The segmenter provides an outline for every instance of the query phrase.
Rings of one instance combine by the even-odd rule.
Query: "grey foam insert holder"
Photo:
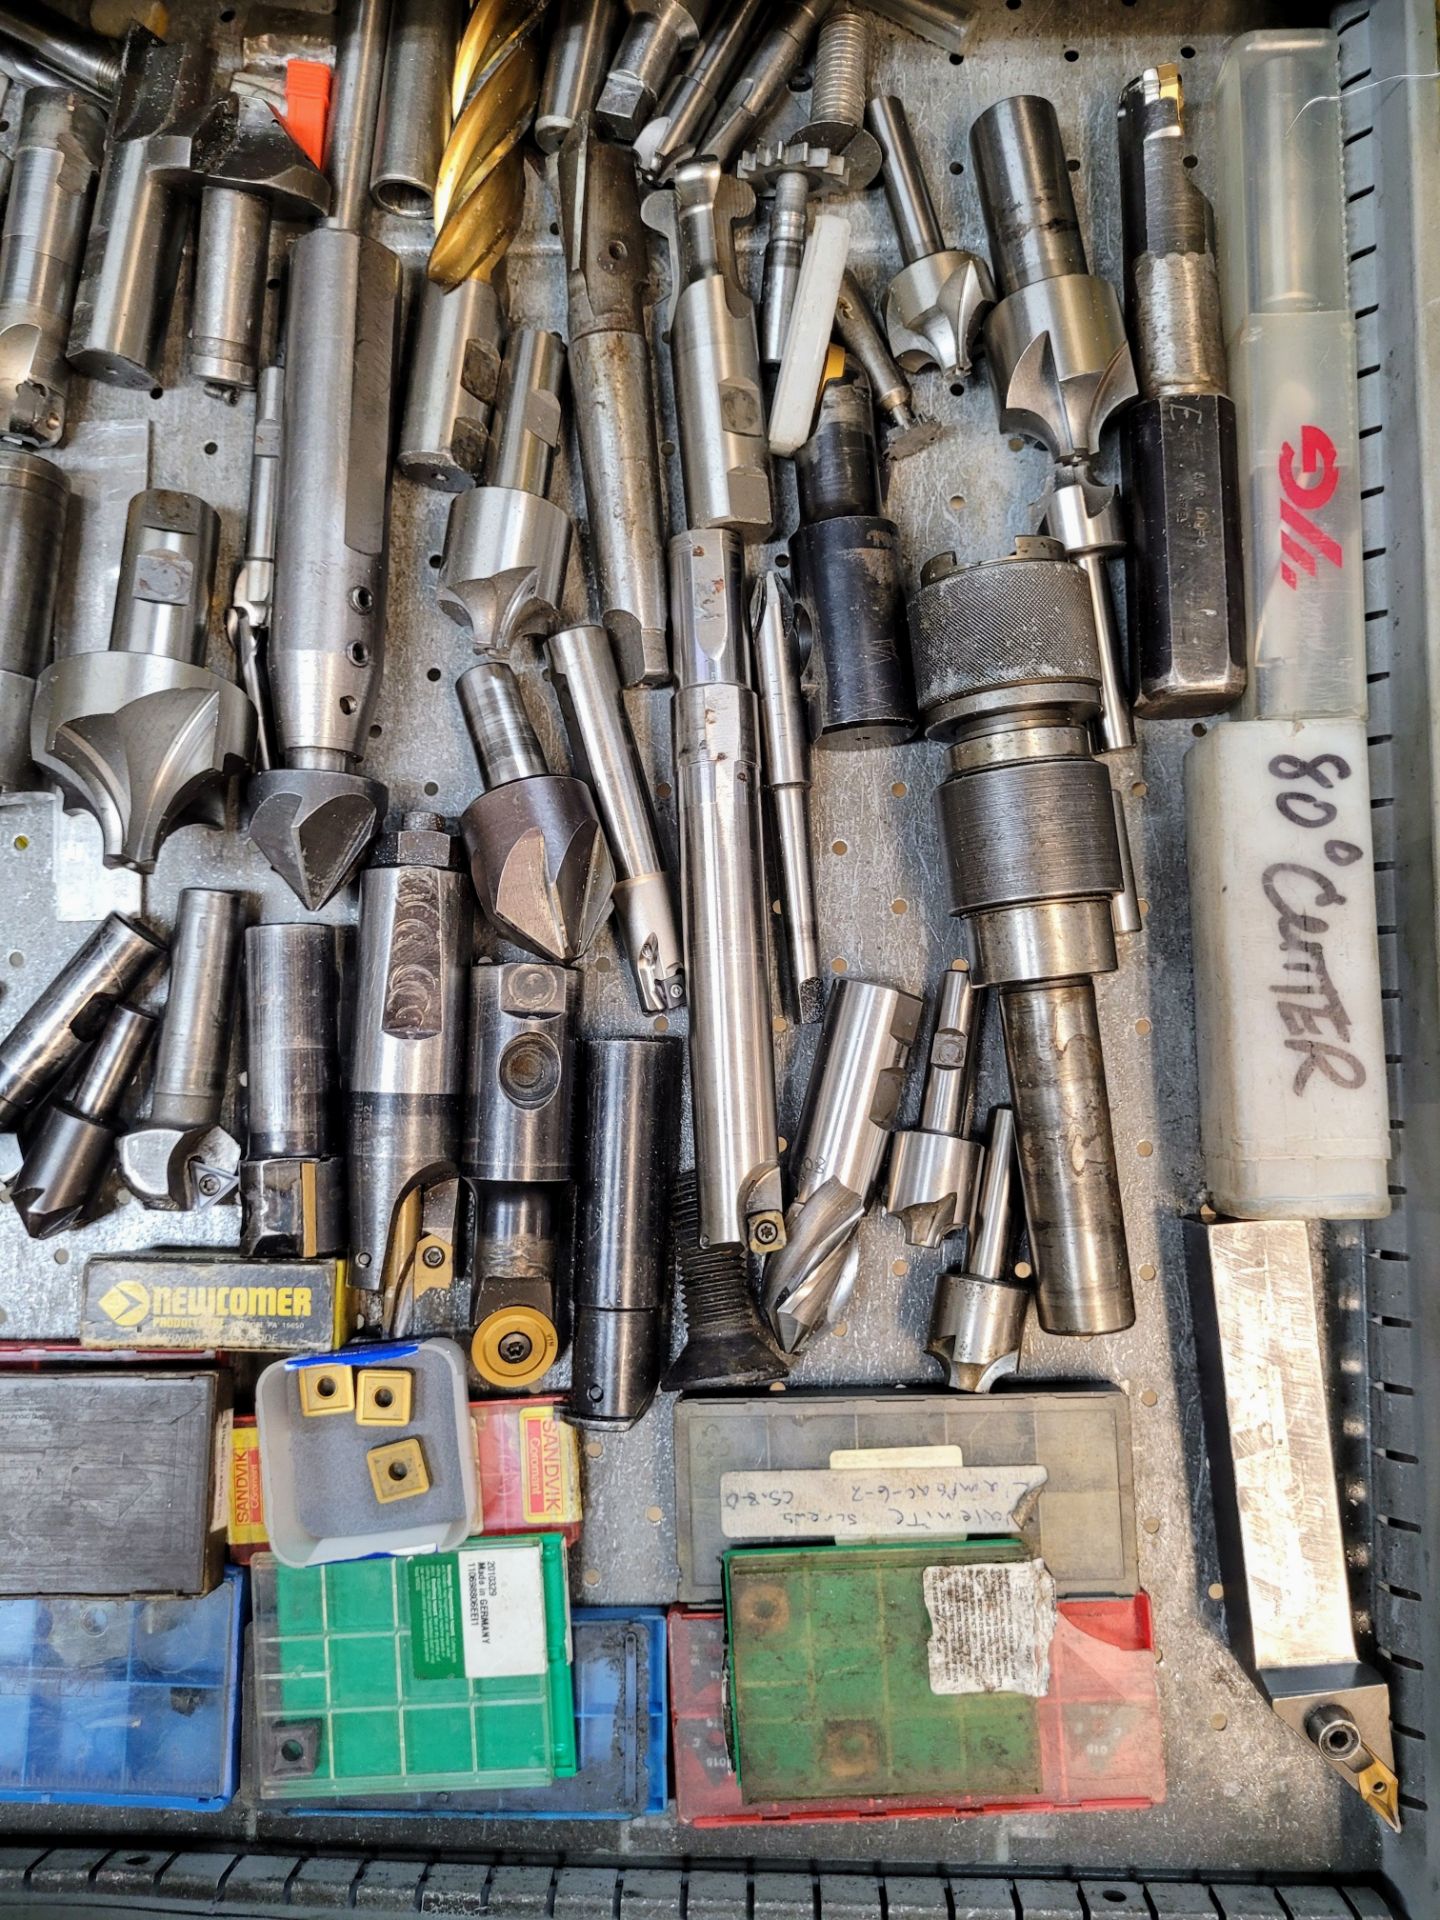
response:
[[[299,1519],[303,1527],[315,1537],[366,1535],[402,1527],[448,1524],[468,1517],[454,1408],[454,1391],[450,1373],[422,1343],[411,1357],[386,1364],[413,1373],[411,1420],[406,1426],[360,1425],[352,1413],[304,1417],[299,1398],[300,1369],[291,1370],[286,1381]],[[376,1499],[365,1460],[370,1450],[408,1438],[420,1440],[431,1484],[427,1493],[383,1504]]]

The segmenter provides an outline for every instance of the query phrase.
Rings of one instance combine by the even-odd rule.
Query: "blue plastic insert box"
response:
[[[228,1805],[236,1784],[241,1634],[245,1575],[232,1567],[215,1590],[205,1596],[174,1598],[12,1598],[0,1600],[0,1802],[103,1805],[213,1811]]]

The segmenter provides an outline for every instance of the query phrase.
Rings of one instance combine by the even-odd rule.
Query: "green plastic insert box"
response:
[[[454,1552],[336,1562],[308,1568],[288,1568],[267,1553],[254,1558],[255,1773],[260,1796],[267,1799],[335,1798],[382,1793],[543,1785],[576,1774],[578,1763],[565,1540],[559,1533],[471,1538]]]
[[[923,1586],[925,1568],[1024,1562],[1032,1558],[1023,1544],[992,1540],[735,1549],[724,1558],[732,1747],[742,1800],[747,1803],[952,1793],[1028,1797],[1043,1789],[1041,1739],[1035,1699],[1011,1692],[957,1694],[933,1692],[926,1649],[932,1632]]]

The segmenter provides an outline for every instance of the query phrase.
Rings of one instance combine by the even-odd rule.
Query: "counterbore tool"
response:
[[[942,979],[928,1059],[919,1127],[896,1132],[891,1153],[886,1212],[902,1221],[908,1245],[933,1248],[972,1226],[983,1145],[971,1136],[985,997],[964,960],[954,961]]]
[[[689,1008],[692,1109],[698,1183],[701,1249],[732,1247],[768,1254],[784,1244],[768,984],[767,913],[759,802],[759,715],[749,679],[749,643],[745,622],[742,544],[734,532],[696,528],[677,534],[670,543],[672,616],[675,627],[675,758],[681,834],[683,923]]]
[[[39,783],[30,759],[30,718],[36,678],[49,659],[70,488],[63,471],[41,455],[15,448],[0,447],[0,791],[25,790]]]
[[[649,252],[632,159],[625,149],[600,141],[588,114],[575,125],[559,151],[558,184],[568,278],[569,360],[586,500],[587,545],[602,623],[613,635],[624,684],[663,685],[669,680],[663,490],[655,424],[657,415],[645,318]]]
[[[804,1025],[820,1020],[824,1008],[810,844],[809,794],[811,779],[794,623],[788,597],[776,574],[768,572],[758,581],[750,610],[763,739],[762,778],[770,799],[772,827],[780,877],[780,900],[786,964],[782,970],[794,1019]]]
[[[468,806],[460,824],[475,890],[486,916],[502,935],[543,959],[567,966],[587,952],[610,911],[615,874],[589,787],[578,777],[550,774],[510,667],[492,660],[471,668],[457,683],[457,692],[486,789]]]
[[[528,962],[478,964],[469,972],[470,1019],[461,1168],[476,1193],[472,1360],[483,1379],[513,1389],[528,1386],[548,1371],[561,1349],[565,1303],[559,1288],[554,1190],[571,1182],[580,975],[569,968]]]
[[[416,220],[428,220],[433,213],[434,191],[450,130],[451,75],[461,27],[460,0],[397,0],[391,10],[370,180],[371,197],[382,210]]]
[[[553,459],[562,434],[566,349],[558,334],[524,326],[512,332],[502,361],[482,485],[460,494],[450,507],[438,592],[439,604],[459,625],[468,625],[475,653],[507,657],[518,638],[544,636],[558,623],[571,534],[570,514],[546,497]]]
[[[226,633],[234,650],[240,681],[257,713],[255,762],[258,772],[268,772],[274,764],[274,724],[268,672],[268,643],[273,614],[276,534],[280,494],[283,429],[284,370],[277,365],[262,370],[257,386],[245,547],[226,614]]]
[[[697,1171],[689,1168],[679,1175],[673,1190],[670,1221],[685,1322],[685,1345],[666,1371],[661,1384],[667,1392],[731,1386],[762,1385],[785,1379],[790,1365],[766,1327],[749,1281],[747,1249],[741,1244],[707,1245],[703,1244]]]
[[[459,42],[451,82],[452,125],[435,184],[434,215],[437,236],[428,260],[429,277],[451,287],[469,278],[491,279],[519,229],[524,209],[525,168],[521,144],[538,100],[542,62],[538,29],[546,10],[545,0],[506,0],[505,4],[475,5]]]
[[[631,18],[596,103],[596,121],[612,140],[633,143],[650,117],[682,51],[694,46],[712,11],[713,0],[625,0]]]
[[[1134,1312],[1105,1072],[1092,977],[1117,965],[1110,901],[1123,882],[1109,778],[1092,753],[1087,727],[1099,711],[1101,672],[1088,580],[1052,540],[1021,538],[1013,556],[961,570],[948,553],[927,562],[911,611],[920,700],[928,736],[951,745],[951,771],[939,793],[953,911],[969,918],[978,947],[977,978],[996,989],[1000,1002],[1040,1323],[1051,1333],[1105,1334],[1130,1326]]]
[[[347,1245],[346,1170],[339,1110],[341,1080],[339,1034],[340,977],[337,929],[319,923],[252,926],[245,934],[248,1130],[245,1157],[240,1166],[241,1252],[248,1257],[306,1259],[338,1253]]]
[[[351,1285],[382,1295],[384,1328],[400,1336],[425,1317],[419,1305],[423,1294],[452,1287],[459,1201],[459,1150],[465,1052],[466,990],[472,938],[472,912],[458,843],[435,814],[415,811],[379,839],[361,882],[358,973],[348,1088],[348,1134]]]
[[[99,183],[72,317],[67,353],[72,366],[88,377],[129,388],[151,388],[159,383],[161,348],[189,222],[188,188],[204,123],[208,77],[205,43],[198,35],[166,43],[137,23],[127,32]]]
[[[893,987],[846,977],[838,981],[832,992],[790,1158],[794,1197],[786,1214],[787,1244],[766,1264],[763,1299],[784,1351],[794,1354],[822,1324],[834,1325],[842,1318],[854,1291],[859,1268],[858,1228],[875,1197],[903,1087],[904,1069],[924,1009],[921,998]]]
[[[1017,1371],[1031,1289],[1026,1281],[1006,1275],[1012,1234],[1012,1185],[1015,1151],[1014,1118],[1008,1108],[998,1107],[991,1112],[976,1206],[963,1267],[942,1273],[938,1280],[926,1349],[946,1366],[949,1386],[968,1392],[987,1392],[1002,1378]]]
[[[884,453],[890,463],[912,455],[935,443],[943,429],[916,407],[910,383],[894,358],[867,299],[852,269],[846,268],[836,309],[835,331],[847,350],[858,362],[870,384],[873,403],[885,420]]]
[[[220,1123],[225,1095],[245,907],[244,896],[236,892],[194,887],[181,890],[172,934],[169,985],[157,1048],[147,1117],[120,1137],[117,1159],[121,1179],[147,1208],[174,1211],[204,1210],[228,1198],[238,1187],[241,1152],[238,1141]]]
[[[26,94],[16,141],[15,161],[0,248],[0,428],[8,438],[34,448],[58,445],[64,437],[69,379],[66,344],[88,221],[105,142],[105,119],[98,107],[73,92],[33,88]]]
[[[272,618],[267,654],[276,764],[249,784],[250,838],[308,911],[318,910],[350,879],[376,833],[387,803],[384,787],[360,773],[382,677],[386,620],[390,430],[400,273],[397,257],[371,239],[328,225],[302,236],[291,255],[283,416],[290,424],[281,459]]]
[[[1136,376],[1117,295],[1107,281],[1089,273],[1058,119],[1050,102],[1031,95],[1001,100],[974,121],[970,141],[1000,299],[985,320],[985,348],[1002,432],[1022,434],[1042,444],[1054,465],[1042,523],[1086,573],[1098,642],[1102,692],[1101,737],[1104,751],[1120,751],[1134,745],[1133,723],[1121,675],[1119,641],[1104,563],[1125,549],[1121,513],[1113,488],[1097,480],[1092,470],[1105,424],[1137,396]]]
[[[405,477],[441,491],[461,493],[480,480],[498,388],[504,336],[504,320],[498,295],[487,281],[470,278],[451,290],[427,279],[419,291],[396,465]]]
[[[903,102],[895,96],[878,96],[869,101],[866,119],[883,152],[882,179],[905,265],[890,284],[885,303],[885,325],[890,348],[901,366],[911,373],[934,367],[953,383],[969,374],[982,325],[995,300],[995,287],[985,261],[965,250],[947,247],[921,165]]]
[[[218,514],[192,494],[154,490],[137,495],[130,506],[108,651],[66,656],[45,670],[38,680],[31,720],[31,758],[101,823],[104,864],[151,872],[168,832],[189,819],[222,826],[225,782],[249,770],[256,734],[256,712],[242,689],[204,664],[219,528]]]
[[[675,167],[696,155],[698,139],[714,113],[722,89],[726,87],[750,37],[765,8],[768,0],[730,0],[699,43],[687,65],[671,82],[656,113],[635,137],[634,150],[642,177],[655,184],[664,181]]]
[[[0,1130],[14,1130],[104,1028],[117,1003],[138,989],[147,973],[166,955],[166,943],[139,923],[112,912],[75,951],[0,1042]]]
[[[566,721],[576,771],[592,788],[615,870],[613,901],[621,938],[631,965],[641,1006],[648,1012],[665,1013],[685,1003],[684,957],[671,899],[670,881],[659,849],[650,804],[607,632],[594,625],[566,629],[552,635],[547,643],[552,678]]]
[[[772,526],[770,471],[754,307],[740,280],[735,261],[735,228],[752,219],[754,191],[723,172],[718,162],[705,157],[678,167],[670,187],[648,195],[641,210],[646,224],[666,238],[670,250],[671,286],[667,315],[687,520],[692,528],[733,528],[747,537],[767,538]]]
[[[727,168],[737,160],[756,129],[804,59],[834,0],[783,0],[771,7],[760,38],[749,46],[718,107],[697,144],[697,151]],[[842,57],[832,63],[832,79],[852,83],[850,43],[840,47]]]
[[[28,1236],[39,1240],[76,1226],[91,1205],[111,1162],[115,1146],[119,1107],[134,1079],[156,1026],[152,1016],[123,1004],[114,1007],[70,1088],[47,1105],[26,1142],[23,1164],[9,1184],[10,1197]]]
[[[823,750],[861,751],[893,746],[914,737],[915,700],[906,626],[900,532],[883,513],[869,384],[854,363],[837,355],[838,372],[822,386],[816,429],[795,456],[801,522],[789,542],[802,647],[806,653],[813,736]]]
[[[574,126],[590,113],[607,73],[618,34],[621,12],[619,0],[561,0],[548,31],[548,55],[533,127],[533,138],[544,153],[557,151]]]
[[[669,1203],[679,1150],[683,1044],[679,1038],[598,1039],[586,1048],[586,1154],[577,1212],[572,1289],[574,1312],[569,1410],[580,1426],[623,1431],[635,1425],[653,1401],[665,1357],[669,1322]]]
[[[265,102],[230,93],[205,111],[204,137],[198,141],[193,172],[201,190],[188,356],[190,374],[212,395],[229,401],[256,386],[272,221],[311,221],[329,210],[332,190],[324,174],[306,157]]]
[[[1135,709],[1143,718],[1212,714],[1233,705],[1245,689],[1246,638],[1236,413],[1229,395],[1212,208],[1188,171],[1183,91],[1176,66],[1146,68],[1121,94],[1118,116],[1127,318],[1136,356],[1140,398],[1124,419],[1125,493],[1132,509],[1126,600]]]

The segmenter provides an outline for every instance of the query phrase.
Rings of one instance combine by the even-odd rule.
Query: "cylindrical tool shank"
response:
[[[219,515],[196,495],[164,490],[151,490],[134,496],[129,509],[110,639],[110,651],[159,656],[185,664],[203,664],[219,536]]]
[[[970,138],[995,277],[1004,295],[1044,280],[1087,273],[1087,264],[1072,192],[1064,142],[1054,106],[1042,97],[1023,95],[1001,100],[981,114],[972,125]]]
[[[450,290],[427,278],[419,295],[396,465],[406,477],[442,491],[459,492],[479,482],[498,383],[503,335],[503,319],[497,294],[490,282],[472,278]]]
[[[255,1160],[271,1158],[320,1159],[335,1153],[338,1142],[339,1047],[338,1024],[340,986],[336,929],[317,923],[252,926],[245,934],[247,1028],[248,1158]]]
[[[26,96],[17,137],[13,172],[0,247],[0,426],[7,435],[31,446],[56,446],[64,435],[69,377],[66,342],[92,199],[105,141],[105,118],[97,107],[70,92],[33,88]]]
[[[291,428],[285,438],[269,665],[279,744],[290,764],[322,765],[343,772],[362,756],[383,672],[390,429],[400,274],[397,258],[378,243],[354,233],[322,227],[300,238],[291,256],[284,409]]]
[[[572,1294],[575,1310],[572,1356],[571,1414],[581,1424],[624,1429],[638,1421],[654,1397],[663,1361],[663,1336],[668,1324],[669,1198],[678,1160],[683,1053],[679,1039],[638,1038],[598,1041],[586,1047],[586,1167],[580,1202]]]
[[[794,456],[802,522],[807,523],[844,516],[877,516],[881,508],[881,488],[869,383],[856,363],[847,361],[842,378],[827,380],[821,393],[815,431]]]
[[[123,1004],[114,1008],[64,1103],[84,1117],[101,1123],[111,1120],[130,1087],[157,1025],[152,1015]]]
[[[562,432],[562,409],[566,367],[566,345],[558,334],[534,327],[521,327],[512,332],[502,361],[493,423],[486,457],[485,486],[514,489],[544,496],[548,488],[551,466]]]
[[[948,969],[942,981],[922,1103],[921,1127],[953,1134],[968,1128],[978,1050],[978,1021],[982,998],[967,967],[956,965]]]
[[[769,216],[759,328],[761,363],[772,372],[782,364],[805,248],[808,224],[809,178],[803,170],[783,171],[775,181]]]
[[[511,668],[498,662],[484,661],[471,668],[457,679],[456,691],[487,793],[516,781],[544,776],[549,771]]]
[[[581,987],[580,975],[571,969],[532,962],[478,964],[470,971],[470,1012],[462,1170],[470,1180],[514,1184],[558,1183],[570,1180],[577,1021]]]
[[[334,97],[326,128],[325,169],[332,183],[332,206],[325,225],[358,234],[364,218],[372,173],[372,159],[385,70],[390,0],[341,0],[337,18]]]
[[[0,5],[0,37],[28,50],[47,70],[90,91],[99,99],[112,97],[121,78],[121,63],[113,42],[100,34],[91,33],[43,4],[43,0],[23,0],[23,4]]]
[[[561,0],[549,36],[549,52],[533,127],[533,138],[544,153],[556,151],[578,119],[592,108],[607,70],[620,16],[619,0]]]
[[[20,788],[35,777],[30,773],[29,726],[34,679],[47,662],[50,649],[69,494],[68,482],[60,469],[35,453],[0,447],[0,792]]]
[[[254,387],[258,368],[260,327],[263,318],[271,211],[265,196],[212,186],[202,195],[196,251],[196,266],[190,330],[189,363],[191,375],[223,398]]]
[[[894,95],[871,98],[866,109],[866,124],[882,148],[882,184],[895,225],[903,259],[908,264],[943,251],[945,242],[920,162],[904,103]]]
[[[805,55],[833,0],[783,0],[772,7],[761,38],[749,49],[698,146],[725,167],[733,164]]]
[[[650,116],[680,53],[694,44],[711,11],[714,0],[626,0],[632,16],[596,105],[596,119],[613,141],[633,142]]]
[[[647,124],[634,143],[642,174],[652,180],[664,179],[673,168],[694,155],[702,131],[713,113],[717,101],[769,0],[734,0],[722,13],[687,67],[672,84],[656,117]]]
[[[1093,986],[1088,978],[1001,991],[1001,1012],[1015,1115],[1030,1248],[1037,1276],[1037,1306],[1040,1323],[1048,1333],[1105,1335],[1132,1325],[1134,1309],[1102,1049]]]
[[[812,727],[817,745],[827,750],[861,750],[893,746],[911,738],[915,730],[915,702],[905,614],[902,558],[898,531],[892,520],[857,515],[802,524],[789,541],[795,585],[797,618],[814,682]]]
[[[234,1006],[234,990],[244,916],[244,896],[236,892],[188,887],[180,893],[172,939],[170,980],[156,1056],[149,1113],[150,1125],[184,1128],[213,1126],[219,1119],[224,1097]]]
[[[415,219],[429,219],[433,208],[434,188],[450,127],[450,76],[459,33],[457,0],[396,0],[391,14],[370,181],[371,197],[383,210]]]
[[[149,968],[166,953],[165,943],[142,926],[119,914],[110,914],[82,944],[0,1042],[0,1129],[12,1129],[104,1026],[115,1004],[136,987]]]

